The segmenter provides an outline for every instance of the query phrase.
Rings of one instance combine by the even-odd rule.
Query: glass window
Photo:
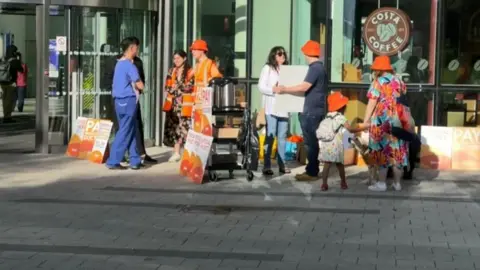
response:
[[[188,0],[173,0],[172,3],[172,45],[173,50],[181,49],[183,50],[187,50],[188,45],[186,44],[187,40],[188,31],[187,30],[188,4]]]
[[[480,1],[470,0],[468,1],[443,1],[445,20],[442,44],[442,58],[441,83],[446,84],[480,84],[480,12],[478,12],[480,8]]]
[[[247,0],[196,0],[194,7],[194,39],[200,38],[205,40],[208,44],[209,48],[209,57],[215,60],[220,70],[225,76],[238,77],[246,77],[246,50]]]
[[[444,126],[457,127],[461,127],[465,126],[474,127],[480,126],[479,110],[478,105],[479,105],[478,100],[480,100],[480,94],[477,92],[471,91],[473,92],[445,92],[441,93],[440,115],[440,119],[439,124]]]
[[[252,71],[251,78],[258,78],[263,67],[267,59],[270,49],[275,46],[282,46],[288,50],[290,46],[291,6],[291,0],[263,0],[259,1],[253,1],[253,21],[252,44]]]
[[[434,83],[434,63],[436,32],[435,28],[437,0],[425,0],[412,2],[411,0],[341,0],[332,2],[331,9],[332,24],[331,53],[331,69],[330,73],[332,82],[369,83],[371,79],[370,72],[370,67],[375,57],[380,54],[389,55],[396,73],[407,83]]]
[[[292,55],[291,59],[292,63],[297,65],[301,64],[305,64],[303,53],[301,52],[301,48],[307,40],[311,39],[317,41],[321,44],[321,55],[320,57],[323,62],[324,58],[324,52],[326,40],[327,2],[327,0],[296,0],[293,7],[292,48]]]

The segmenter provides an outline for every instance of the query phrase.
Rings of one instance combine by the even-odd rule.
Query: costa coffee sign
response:
[[[368,47],[377,55],[386,55],[388,56],[393,55],[404,49],[408,44],[410,36],[410,20],[407,14],[397,8],[384,7],[374,11],[369,15],[364,24],[363,34],[363,38]]]

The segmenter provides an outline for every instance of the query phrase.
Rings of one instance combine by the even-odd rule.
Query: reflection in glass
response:
[[[199,38],[203,39],[208,43],[209,49],[208,53],[210,58],[216,61],[221,73],[230,77],[246,77],[246,28],[247,0],[224,0],[220,1],[216,0],[197,0],[194,12],[194,31],[195,35],[194,39]]]
[[[367,83],[371,82],[370,67],[377,55],[368,48],[363,38],[364,27],[368,16],[379,7],[397,7],[397,0],[372,1],[364,0],[344,0],[335,2],[332,6],[332,43],[331,82]],[[417,1],[413,6],[409,0],[399,0],[399,9],[405,12],[410,19],[410,37],[408,45],[400,52],[391,56],[391,61],[396,73],[407,83],[433,83],[434,71],[434,58],[436,33],[435,29],[436,13],[436,0]],[[378,34],[378,27],[390,27],[394,33],[397,29],[391,20],[387,25],[381,24],[375,26]]]
[[[480,84],[480,1],[441,1],[444,5],[444,12],[445,20],[444,35],[444,39],[442,43],[442,49],[441,82],[445,84]]]

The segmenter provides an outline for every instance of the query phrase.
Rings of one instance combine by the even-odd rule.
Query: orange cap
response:
[[[348,98],[343,95],[339,92],[334,92],[328,96],[328,108],[329,112],[334,112],[339,110],[345,106],[346,106],[349,100]]]
[[[390,58],[387,56],[377,56],[371,66],[371,70],[382,71],[386,71],[393,70],[392,66],[391,65]]]
[[[208,51],[207,41],[206,43],[204,40],[198,39],[193,42],[190,48],[190,50],[195,50]]]
[[[307,56],[315,57],[319,57],[321,53],[320,43],[317,42],[312,40],[308,40],[301,49],[302,52]]]

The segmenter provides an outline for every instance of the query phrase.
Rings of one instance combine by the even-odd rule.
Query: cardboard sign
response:
[[[92,162],[100,164],[104,162],[106,158],[106,152],[113,124],[112,121],[79,117],[76,122],[75,128],[68,145],[66,155],[70,157],[75,157],[81,159],[87,159]]]
[[[180,164],[180,174],[188,177],[195,183],[202,184],[204,175],[212,144],[213,140],[213,136],[207,136],[189,129],[186,141],[184,150]]]
[[[457,170],[479,170],[480,166],[480,129],[476,128],[453,128],[452,160],[452,169]]]
[[[446,170],[451,169],[452,165],[452,151],[453,129],[446,127],[422,126],[421,131],[421,141],[422,143],[420,157],[420,162],[421,168],[441,170]]]

